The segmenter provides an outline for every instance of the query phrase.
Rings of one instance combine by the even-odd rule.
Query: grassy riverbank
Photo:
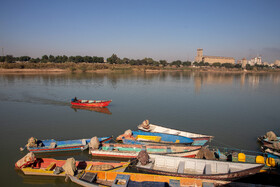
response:
[[[14,63],[0,63],[0,73],[35,72],[33,73],[42,72],[100,72],[106,72],[115,71],[130,72],[134,71],[149,72],[172,71],[189,71],[212,72],[232,72],[230,73],[239,72],[280,72],[280,69],[263,69],[259,70],[255,68],[256,69],[250,70],[246,70],[239,68],[212,67],[208,66],[209,67],[204,67],[182,66],[179,67],[175,66],[160,66],[138,65],[119,64],[99,63],[42,63],[18,62]]]

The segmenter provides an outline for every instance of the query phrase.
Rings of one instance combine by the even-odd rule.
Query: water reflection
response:
[[[112,114],[108,108],[106,107],[90,107],[78,106],[72,105],[71,108],[76,112],[78,112],[78,110],[82,110],[91,111],[102,113],[111,115]]]
[[[207,85],[226,85],[239,84],[240,87],[249,86],[253,88],[258,88],[259,84],[266,81],[270,81],[274,84],[280,84],[280,73],[245,73],[239,72],[235,73],[211,72],[187,72],[175,71],[173,72],[130,72],[120,73],[116,72],[110,73],[76,73],[54,74],[10,74],[0,75],[1,88],[21,85],[23,83],[28,86],[32,86],[34,83],[52,87],[53,89],[61,86],[66,87],[70,87],[75,86],[79,88],[88,88],[89,86],[92,88],[100,88],[105,86],[109,83],[113,89],[117,89],[119,85],[128,84],[137,84],[150,85],[156,82],[163,83],[161,82],[179,83],[192,81],[194,86],[194,92],[199,93],[202,88]]]

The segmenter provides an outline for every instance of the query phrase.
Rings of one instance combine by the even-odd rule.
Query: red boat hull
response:
[[[86,102],[82,103],[81,100],[76,101],[78,102],[71,102],[72,105],[75,106],[91,107],[104,107],[108,106],[111,102],[113,100],[103,101],[90,103]]]

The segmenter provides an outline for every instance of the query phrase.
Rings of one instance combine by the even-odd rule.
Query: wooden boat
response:
[[[240,163],[219,161],[213,160],[198,159],[177,157],[174,160],[174,157],[168,156],[149,154],[151,160],[149,164],[143,165],[139,162],[134,162],[133,165],[135,167],[139,170],[145,172],[156,174],[167,175],[181,177],[195,178],[217,180],[233,180],[241,178],[248,176],[253,175],[259,172],[264,165],[262,164]]]
[[[234,148],[216,147],[210,147],[209,149],[214,151],[217,159],[222,161],[237,162],[253,163],[264,164],[264,166],[261,170],[260,172],[266,172],[279,174],[279,169],[280,159],[276,157],[274,157],[267,153],[264,153],[255,151],[243,150]]]
[[[73,140],[57,141],[53,139],[50,139],[46,140],[41,140],[37,141],[37,147],[26,147],[26,146],[20,150],[24,150],[24,148],[27,148],[30,152],[39,153],[53,153],[57,152],[74,151],[82,151],[88,148],[88,143],[89,143],[91,139],[81,139]],[[111,137],[103,137],[97,139],[102,143],[109,141],[113,138]]]
[[[76,113],[78,109],[79,110],[83,110],[92,111],[100,113],[107,114],[111,115],[112,114],[108,108],[106,107],[92,107],[80,106],[72,105],[71,108],[75,110]]]
[[[132,158],[136,158],[138,154],[141,150],[145,150],[149,153],[165,155],[170,155],[180,157],[190,157],[194,158],[201,148],[201,146],[177,146],[171,145],[173,146],[161,145],[145,145],[125,144],[121,144],[112,143],[108,144],[103,144],[101,148],[98,150],[90,150],[90,153],[95,157],[119,158],[125,158],[129,159]]]
[[[16,164],[15,166],[16,168],[21,170],[25,175],[33,175],[52,176],[65,176],[65,172],[63,170],[61,173],[57,174],[54,173],[56,167],[62,167],[66,162],[66,160],[58,160],[50,158],[36,158],[36,159],[33,163],[29,163],[23,167],[19,168]],[[101,170],[116,169],[120,169],[121,167],[123,172],[125,169],[129,164],[129,162],[105,162],[85,161],[76,161],[77,173],[81,172],[81,170],[92,170],[96,171]]]
[[[278,140],[272,141],[269,140],[263,136],[259,137],[258,136],[258,140],[264,144],[262,145],[268,145],[272,144],[276,142],[280,142],[280,137],[277,137]]]
[[[183,131],[178,130],[164,127],[157,125],[152,124],[148,124],[145,129],[142,125],[142,124],[138,126],[138,128],[139,130],[147,132],[162,133],[175,135],[179,135],[185,137],[193,139],[194,141],[199,140],[205,140],[210,141],[215,137],[213,136],[200,134],[194,133]]]
[[[130,139],[136,140],[142,142],[154,143],[169,144],[184,144],[184,145],[193,143],[193,140],[189,138],[176,135],[166,134],[161,133],[157,133],[138,131],[130,131],[132,132],[132,136]],[[117,140],[129,139],[124,134],[117,137]]]
[[[269,154],[268,155],[268,156],[273,158],[280,159],[280,150],[274,147],[274,144],[266,144],[268,145],[264,145],[261,147],[264,152]]]
[[[111,102],[113,100],[79,100],[75,98],[71,100],[71,104],[74,106],[78,106],[91,107],[104,107],[108,106]]]
[[[141,141],[128,139],[122,139],[122,142],[125,144],[132,144],[149,145],[155,145],[153,144],[160,145],[165,145],[168,143],[164,143],[155,141],[150,141],[152,138],[152,140],[156,140],[156,138],[152,137],[151,139],[151,136],[141,135],[141,139],[142,139]],[[204,146],[207,142],[207,140],[196,140],[194,141],[189,145],[194,146]],[[143,141],[146,140],[148,141]],[[175,144],[177,144],[176,142]],[[178,144],[180,144],[179,142]],[[182,143],[181,145],[183,145]]]
[[[82,186],[89,187],[93,187],[101,185],[112,186],[116,187],[119,186],[133,187],[136,186],[159,186],[164,187],[171,186],[169,187],[180,186],[220,186],[225,185],[230,183],[227,181],[210,180],[190,178],[181,177],[167,176],[149,174],[139,173],[120,172],[115,170],[109,171],[92,171],[84,170],[83,172],[75,176],[69,176],[72,182]]]

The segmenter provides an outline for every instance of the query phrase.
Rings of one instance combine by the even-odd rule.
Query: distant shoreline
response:
[[[183,66],[179,67],[173,66],[165,66],[167,67],[159,66],[135,65],[119,64],[97,63],[36,63],[33,64],[29,63],[9,63],[11,64],[4,63],[0,63],[0,74],[21,73],[29,74],[44,73],[84,73],[89,72],[100,73],[123,72],[144,72],[148,73],[171,72],[203,72],[226,73],[279,73],[280,69],[265,69],[259,70],[255,69],[251,70],[247,70],[234,68],[216,67],[203,67]]]

